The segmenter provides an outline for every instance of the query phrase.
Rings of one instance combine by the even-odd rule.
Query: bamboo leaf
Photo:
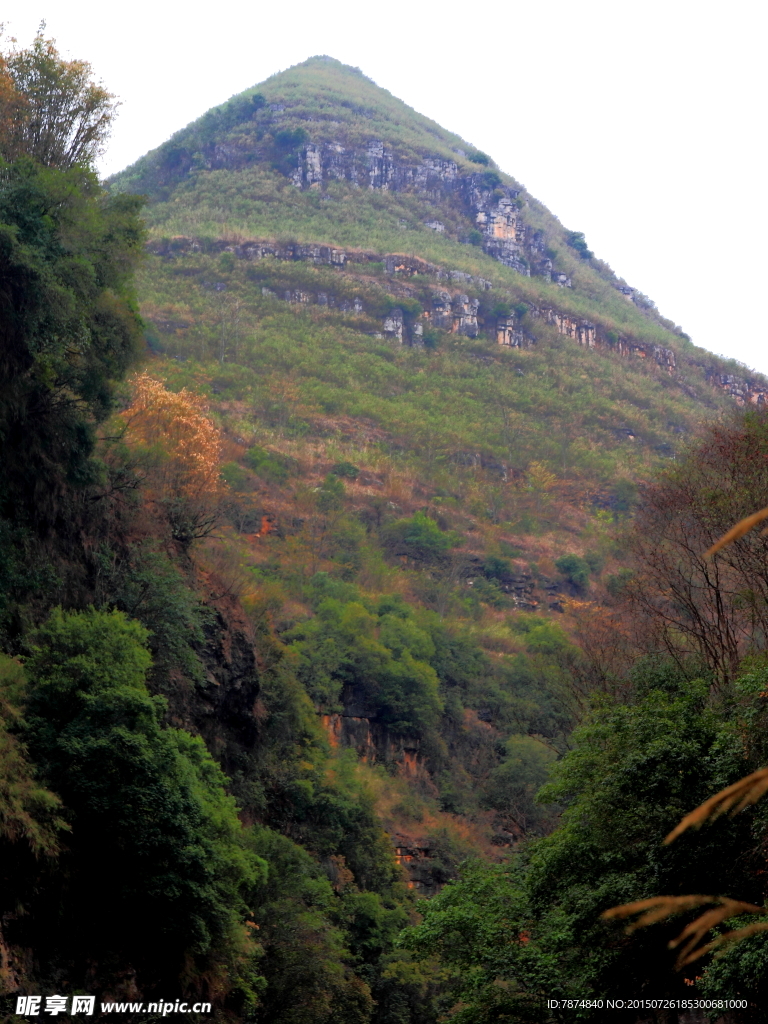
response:
[[[757,801],[768,789],[768,768],[762,768],[716,794],[687,815],[680,822],[667,836],[664,841],[666,846],[689,828],[698,828],[706,822],[728,812],[735,814]]]
[[[708,549],[704,557],[708,559],[712,558],[717,552],[731,543],[737,540],[749,532],[756,526],[768,518],[768,506],[759,511],[743,519],[734,526]]]
[[[640,918],[625,928],[628,934],[699,906],[714,904],[713,908],[706,911],[686,926],[678,936],[669,942],[669,949],[676,949],[682,945],[674,967],[678,970],[716,948],[729,943],[738,941],[760,931],[768,930],[768,922],[762,922],[724,934],[704,945],[699,945],[712,928],[731,918],[745,913],[764,914],[768,912],[766,908],[720,896],[688,895],[676,897],[666,896],[650,898],[611,908],[600,916],[605,919],[622,919],[641,913]]]
[[[741,941],[757,933],[768,930],[768,921],[760,922],[722,934],[706,945],[693,953],[680,963],[681,967],[686,965],[713,951],[726,945]]]

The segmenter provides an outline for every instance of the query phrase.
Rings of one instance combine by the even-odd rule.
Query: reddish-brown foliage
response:
[[[566,602],[566,610],[573,620],[573,636],[584,656],[572,667],[573,683],[582,699],[595,692],[607,693],[619,697],[628,689],[628,671],[637,655],[630,629],[621,609],[608,608],[591,601],[580,601],[572,599]]]
[[[24,97],[17,89],[8,68],[6,60],[0,55],[0,154],[8,159],[16,155],[12,143],[15,127],[21,119],[25,118],[28,111],[28,104]]]

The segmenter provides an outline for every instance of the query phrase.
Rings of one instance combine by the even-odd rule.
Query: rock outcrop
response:
[[[435,878],[435,860],[429,838],[415,837],[401,833],[395,833],[390,837],[393,844],[396,863],[403,869],[407,877],[407,887],[415,891],[422,897],[432,896],[438,892],[442,886]]]
[[[520,189],[503,184],[499,175],[492,171],[463,174],[456,162],[432,157],[425,158],[419,163],[402,162],[382,141],[370,141],[364,149],[350,149],[338,141],[307,144],[299,155],[298,164],[291,177],[298,188],[317,188],[330,181],[347,181],[358,187],[399,192],[414,192],[437,202],[448,199],[460,208],[482,237],[482,248],[490,256],[521,274],[528,276],[533,272],[560,283],[570,285],[566,274],[554,274],[551,260],[545,257],[543,235],[524,224],[521,217]],[[445,233],[445,226],[437,217],[425,222],[425,226],[438,233]]]
[[[515,348],[526,348],[536,343],[535,339],[522,330],[514,314],[497,317],[496,324],[496,340],[499,345]]]
[[[433,292],[431,308],[424,311],[423,316],[433,327],[474,338],[479,334],[478,316],[479,300],[470,298],[465,294],[453,295],[446,291]]]
[[[350,713],[355,708],[348,708],[342,713],[320,715],[321,722],[332,747],[337,748],[349,747],[354,749],[362,760],[368,763],[374,763],[396,765],[401,773],[409,777],[413,777],[423,770],[419,756],[420,739],[413,737],[408,737],[392,732],[384,725],[376,720]]]
[[[433,290],[427,306],[418,317],[407,316],[396,306],[380,322],[379,335],[404,345],[422,346],[425,327],[432,327],[474,339],[483,331],[492,334],[500,346],[522,349],[536,345],[536,339],[524,325],[524,320],[538,321],[554,328],[559,334],[588,349],[612,352],[621,357],[643,359],[654,363],[674,375],[679,368],[678,363],[686,360],[672,349],[617,334],[601,325],[552,307],[526,303],[523,315],[512,312],[481,321],[480,300],[459,289],[463,286],[479,293],[493,290],[492,283],[482,277],[438,266],[415,256],[346,249],[318,244],[283,243],[255,240],[233,243],[226,240],[197,239],[184,236],[150,243],[148,252],[168,260],[200,253],[211,254],[232,253],[236,258],[249,261],[272,260],[307,263],[350,270],[372,264],[384,269],[386,276],[408,280],[424,278],[446,286]],[[759,379],[703,369],[710,385],[725,393],[739,405],[768,405],[768,384]],[[349,313],[370,315],[362,298],[336,295],[330,290],[284,289],[279,293],[263,286],[263,295],[298,304],[315,304]],[[511,246],[518,223],[513,207],[503,204],[503,216],[496,216],[492,203],[485,211],[488,239],[496,239],[508,254],[516,252]],[[556,274],[545,269],[555,281]]]
[[[676,367],[676,356],[673,350],[666,347],[640,342],[615,335],[588,321],[579,319],[551,308],[540,308],[530,305],[526,314],[533,319],[540,319],[557,330],[559,334],[569,337],[578,344],[588,348],[612,351],[620,355],[652,360],[672,373]],[[496,336],[499,344],[518,348],[527,347],[536,341],[523,332],[513,314],[497,318]]]
[[[352,748],[364,763],[385,765],[407,779],[415,781],[430,791],[434,791],[434,785],[421,759],[419,739],[394,733],[380,722],[351,712],[361,709],[348,706],[343,713],[321,714],[320,720],[332,749]],[[394,848],[396,862],[405,870],[408,887],[417,890],[423,895],[433,895],[440,887],[434,876],[434,860],[428,839],[393,832],[390,838]]]
[[[740,406],[753,405],[762,407],[768,405],[768,384],[752,378],[743,378],[736,375],[711,372],[708,376],[709,382],[717,388],[726,392]]]

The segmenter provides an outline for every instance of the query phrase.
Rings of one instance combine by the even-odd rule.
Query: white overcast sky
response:
[[[223,0],[219,4],[140,0],[118,5],[99,0],[4,0],[0,12],[8,34],[27,45],[41,19],[65,55],[84,58],[123,104],[102,169],[106,175],[129,164],[210,107],[282,69],[322,52],[360,67],[371,79],[489,154],[572,229],[584,231],[590,247],[632,285],[647,294],[700,345],[768,373],[768,318],[764,313],[768,219],[766,211],[766,4],[760,0],[664,0],[528,0],[465,2],[318,0]]]

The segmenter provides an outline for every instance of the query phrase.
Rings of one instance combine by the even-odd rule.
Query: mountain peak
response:
[[[213,108],[113,180],[113,187],[150,196],[149,223],[155,241],[179,235],[190,241],[204,237],[216,244],[237,240],[242,251],[305,260],[315,251],[365,251],[370,262],[414,267],[421,261],[435,281],[452,280],[460,293],[430,296],[424,316],[442,317],[441,309],[476,304],[481,319],[471,329],[512,348],[525,344],[542,332],[529,326],[535,319],[580,344],[645,360],[673,373],[691,344],[681,330],[660,315],[652,301],[631,287],[590,251],[582,231],[569,231],[538,201],[493,163],[492,158],[416,111],[356,69],[327,55],[315,55]],[[703,353],[694,356],[697,377],[703,374],[740,400],[756,401],[768,393],[764,380],[742,380],[741,370]],[[395,254],[408,254],[405,264]]]
[[[311,56],[300,62],[274,74],[264,81],[263,86],[279,82],[287,76],[291,76],[295,73],[299,72],[311,73],[315,71],[335,73],[340,76],[354,77],[357,81],[361,79],[377,88],[381,88],[358,67],[344,63],[331,55],[322,54]]]
[[[350,65],[345,64],[332,56],[323,54],[324,55],[314,55],[295,65],[291,66],[293,68],[309,67],[315,64],[323,64],[332,65],[346,73],[351,73],[366,77],[360,68]]]

